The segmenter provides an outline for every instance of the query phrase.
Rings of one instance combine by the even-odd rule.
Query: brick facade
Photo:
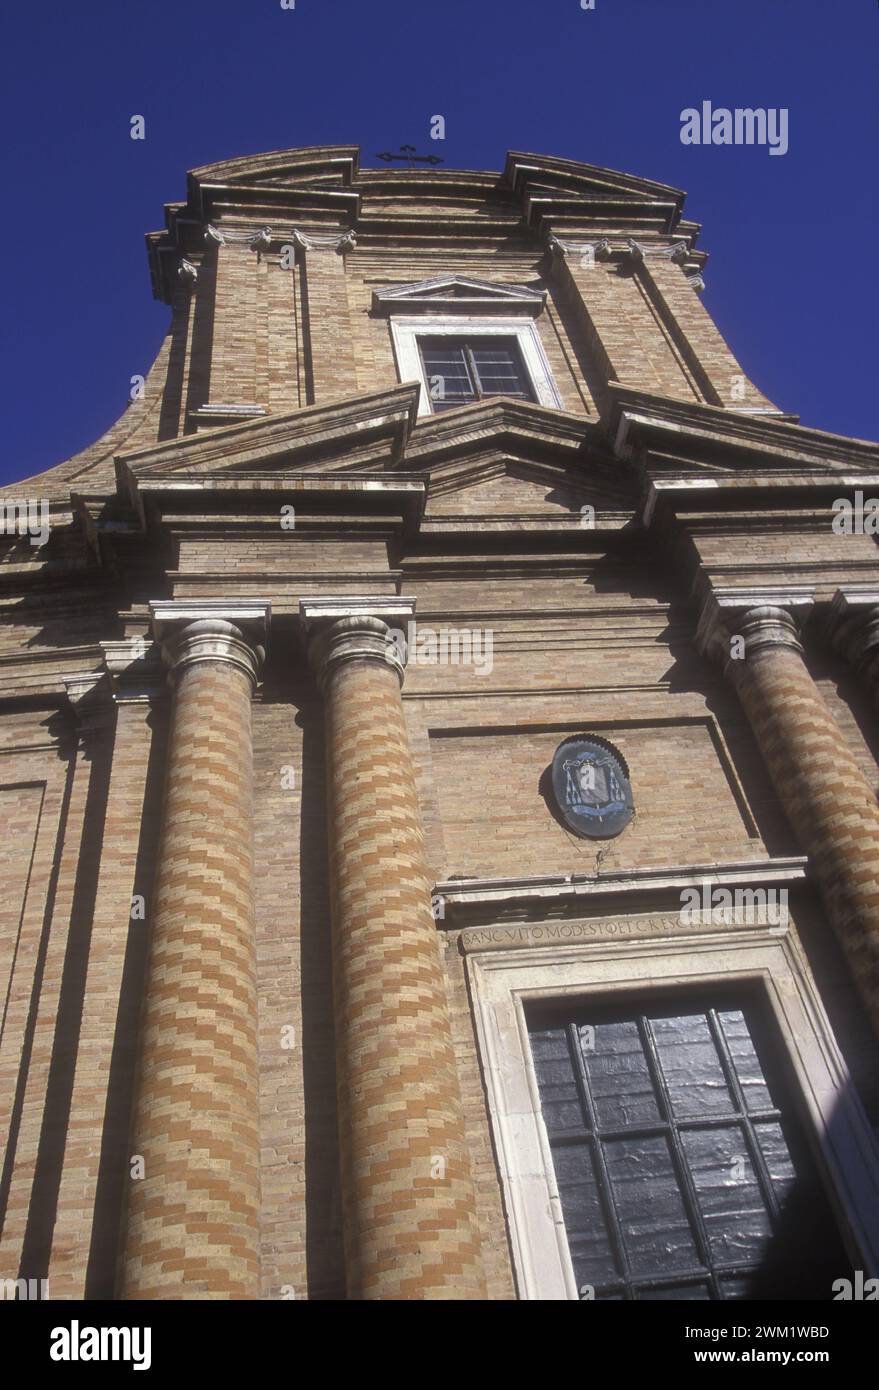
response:
[[[685,881],[792,884],[788,942],[867,1134],[879,1121],[875,1022],[879,921],[875,882],[877,762],[875,633],[879,606],[875,537],[832,528],[834,499],[879,487],[879,447],[803,428],[752,384],[698,296],[706,258],[677,189],[571,161],[512,152],[502,173],[361,169],[354,146],[281,152],[199,168],[147,246],[154,293],[170,305],[169,333],[138,399],[104,437],[70,461],[0,492],[51,504],[50,541],[0,536],[0,860],[8,889],[0,906],[0,972],[6,1004],[0,1046],[0,1278],[48,1278],[52,1298],[517,1298],[525,1285],[465,933],[472,925],[627,922],[673,909]],[[561,407],[505,397],[419,414],[419,384],[399,377],[394,317],[460,319],[462,337],[501,318],[532,326]],[[608,739],[628,762],[637,814],[618,838],[577,839],[555,813],[549,771],[558,744],[583,731]],[[490,660],[424,660],[410,641],[402,693],[394,662],[366,652],[325,674],[319,645],[333,620],[387,644],[413,617],[420,631],[490,636]],[[739,621],[765,607],[792,616],[798,646],[728,659]],[[221,647],[182,666],[172,695],[161,656],[207,621]]]

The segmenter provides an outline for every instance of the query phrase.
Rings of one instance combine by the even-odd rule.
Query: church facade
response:
[[[360,168],[357,148],[328,146],[235,159],[197,169],[147,245],[153,293],[171,307],[167,339],[117,425],[74,459],[1,490],[0,803],[3,813],[0,1279],[42,1282],[50,1299],[832,1299],[836,1282],[879,1275],[879,558],[879,446],[806,428],[767,399],[736,359],[700,300],[706,257],[678,189],[569,160],[511,152],[503,172]]]

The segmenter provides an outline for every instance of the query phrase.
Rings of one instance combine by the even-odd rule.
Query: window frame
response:
[[[731,982],[764,992],[795,1087],[792,1098],[854,1268],[879,1268],[879,1152],[821,1004],[790,937],[752,931],[674,941],[648,938],[623,947],[617,942],[466,950],[466,966],[491,1124],[507,1215],[514,1274],[521,1299],[579,1300],[531,1052],[526,1006],[561,999],[608,1002],[657,993],[684,996],[695,988],[704,996],[715,986],[727,996]]]
[[[449,315],[433,316],[422,314],[416,316],[395,316],[390,317],[390,327],[400,384],[415,380],[420,385],[418,415],[423,417],[446,412],[434,412],[431,405],[428,382],[418,343],[420,337],[450,336],[468,338],[498,336],[515,338],[537,403],[550,408],[564,410],[564,406],[535,323],[521,317],[476,317],[464,315]]]

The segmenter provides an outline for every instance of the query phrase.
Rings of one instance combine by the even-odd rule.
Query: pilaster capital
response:
[[[879,584],[872,586],[848,586],[837,590],[831,602],[828,618],[827,630],[832,646],[858,669],[868,671],[879,658]]]
[[[697,647],[705,655],[721,664],[725,676],[732,677],[740,668],[737,662],[770,649],[786,649],[802,656],[801,629],[814,604],[814,590],[800,586],[785,588],[710,590],[704,600],[696,634]]]
[[[215,243],[219,245],[238,245],[258,251],[268,249],[272,242],[272,228],[264,226],[253,232],[242,230],[223,229],[207,223],[204,231],[205,241]]]
[[[166,673],[156,644],[148,634],[101,642],[104,667],[112,700],[115,704],[146,703],[167,697]]]
[[[112,725],[114,718],[114,708],[105,674],[102,670],[83,673],[77,673],[63,678],[67,699],[75,717],[80,736],[86,744],[96,735],[102,734]]]
[[[581,261],[609,260],[613,253],[610,241],[606,238],[590,241],[576,241],[563,239],[551,233],[547,239],[547,245],[554,256],[565,259],[569,256],[578,257]]]
[[[684,264],[690,255],[687,241],[679,240],[669,244],[662,244],[642,243],[630,238],[626,241],[631,254],[636,261],[641,262],[648,258],[655,258],[666,259],[678,264]]]
[[[301,249],[307,252],[314,250],[327,250],[338,253],[353,250],[356,246],[356,233],[352,230],[329,234],[306,232],[293,228],[291,236],[292,241]]]
[[[309,660],[321,690],[326,690],[329,680],[340,665],[356,660],[370,660],[385,664],[395,671],[402,686],[407,647],[403,630],[415,611],[415,600],[405,596],[369,596],[314,597],[300,600],[300,616],[306,633]]]
[[[201,661],[224,662],[244,671],[256,687],[265,654],[272,607],[268,601],[204,600],[195,603],[163,600],[150,602],[153,630],[173,681],[185,667]]]

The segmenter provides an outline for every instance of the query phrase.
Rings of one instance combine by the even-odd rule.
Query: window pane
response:
[[[609,1141],[604,1147],[610,1181],[632,1271],[636,1275],[662,1274],[678,1269],[690,1269],[699,1264],[696,1246],[683,1203],[667,1140],[662,1137]]]
[[[660,1120],[660,1114],[639,1030],[635,1021],[619,1021],[581,1027],[579,1033],[581,1050],[588,1075],[598,1126],[606,1131]]]
[[[529,399],[533,398],[522,362],[516,339],[497,339],[485,341],[472,340],[471,348],[481,394],[486,396],[500,394]]]
[[[585,1284],[595,1287],[617,1281],[620,1274],[615,1263],[595,1172],[593,1156],[588,1144],[561,1145],[554,1152],[554,1165],[568,1243],[578,1288]]]
[[[770,1092],[743,1014],[740,1010],[718,1012],[718,1016],[733,1062],[738,1080],[749,1111],[772,1109],[776,1102]]]
[[[779,1202],[783,1201],[796,1179],[796,1174],[791,1156],[780,1124],[775,1122],[769,1123],[762,1122],[755,1125],[755,1132]]]
[[[676,1118],[730,1114],[734,1108],[705,1013],[651,1019],[651,1026],[673,1109]]]
[[[543,1119],[550,1136],[584,1131],[585,1125],[567,1040],[567,1028],[559,1027],[554,1029],[537,1030],[531,1034],[532,1051],[539,1090]]]
[[[501,394],[529,400],[536,399],[516,336],[480,336],[425,335],[418,340],[433,411],[456,408],[478,399]]]
[[[722,1264],[752,1264],[760,1260],[772,1233],[770,1218],[751,1159],[748,1154],[744,1134],[739,1125],[719,1128],[693,1130],[682,1133],[682,1142],[708,1236],[711,1258]]]
[[[439,337],[419,339],[432,408],[436,410],[455,408],[476,399],[476,392],[467,364],[463,345],[458,339]]]

